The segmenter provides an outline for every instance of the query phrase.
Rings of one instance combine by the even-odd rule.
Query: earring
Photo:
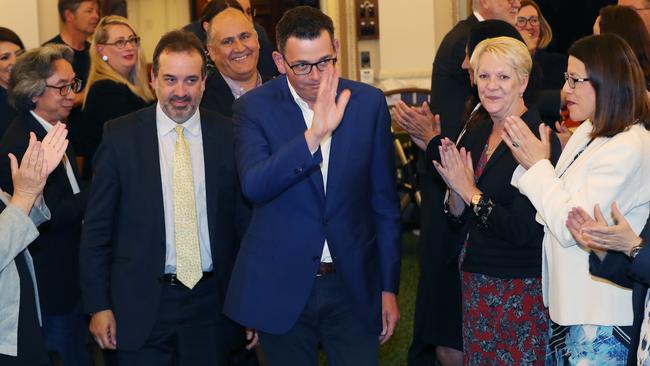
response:
[[[108,60],[108,56],[106,55],[104,55],[100,58],[105,62],[109,61]]]

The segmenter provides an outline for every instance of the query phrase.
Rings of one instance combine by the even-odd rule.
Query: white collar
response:
[[[30,112],[35,119],[41,124],[46,131],[47,132],[49,132],[54,125],[50,123],[44,119],[34,112],[34,110],[30,110]],[[59,122],[57,120],[57,122],[55,124]]]
[[[157,127],[158,131],[161,136],[168,134],[178,126],[183,126],[187,132],[194,136],[198,136],[200,132],[200,117],[199,108],[197,108],[194,114],[186,121],[181,124],[174,121],[166,115],[162,109],[160,102],[158,102],[156,108],[156,113]]]
[[[292,85],[288,78],[287,77],[287,82],[289,87],[290,93],[291,93],[293,97],[295,102],[302,108],[307,108],[311,110],[308,103],[298,94]]]

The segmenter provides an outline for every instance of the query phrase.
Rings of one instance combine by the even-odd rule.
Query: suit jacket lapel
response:
[[[216,221],[218,205],[218,195],[220,183],[218,176],[220,166],[218,157],[223,155],[220,150],[223,146],[228,146],[215,131],[213,124],[204,120],[205,114],[201,115],[201,129],[203,146],[206,199],[206,207],[207,211],[209,235],[211,246],[211,250],[214,258],[216,239],[216,234],[213,230],[217,229],[213,225]]]
[[[345,177],[346,165],[349,160],[349,148],[354,143],[353,139],[355,135],[355,126],[354,121],[357,119],[358,111],[357,99],[351,98],[346,108],[342,121],[332,135],[329,160],[327,187],[327,195],[334,194],[338,191],[335,187]],[[339,83],[337,97],[344,88]]]
[[[589,136],[588,136],[592,129],[592,125],[590,121],[584,121],[574,132],[561,154],[556,165],[555,171],[558,176],[564,173],[573,162],[575,156],[578,152],[583,150],[590,140]]]
[[[142,171],[141,177],[143,186],[148,187],[150,209],[156,220],[161,244],[165,246],[165,236],[164,213],[162,186],[160,168],[159,145],[157,134],[156,121],[156,104],[139,113],[140,121],[138,128],[137,139],[133,142],[138,144],[137,150],[140,152],[140,157],[133,157],[140,160],[137,165]]]
[[[307,128],[302,112],[293,98],[288,86],[286,76],[280,76],[278,81],[280,88],[278,108],[275,109],[275,116],[272,120],[282,125],[278,126],[277,130],[287,132],[283,139],[288,141],[304,133]],[[322,173],[320,169],[316,169],[309,173],[309,178],[314,186],[316,193],[324,203],[325,195]]]

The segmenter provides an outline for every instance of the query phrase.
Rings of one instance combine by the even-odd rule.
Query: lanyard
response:
[[[594,140],[593,138],[589,140],[589,141],[573,158],[573,159],[568,165],[565,169],[558,177],[558,178],[562,178],[563,176],[568,170],[571,166],[577,159],[588,147]]]

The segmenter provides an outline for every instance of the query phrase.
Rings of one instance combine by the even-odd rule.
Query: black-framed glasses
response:
[[[246,15],[250,16],[251,17],[255,17],[257,12],[255,7],[250,7],[245,10]]]
[[[75,78],[71,83],[61,86],[55,86],[46,84],[46,88],[47,87],[55,89],[58,89],[61,96],[67,96],[71,92],[78,93],[81,91],[82,87],[82,80]]]
[[[126,45],[130,43],[131,45],[132,43],[133,47],[139,47],[141,38],[137,36],[136,36],[125,39],[121,39],[111,43],[103,43],[103,45],[112,45],[118,48],[118,49],[122,49],[126,47]]]
[[[525,27],[528,22],[531,26],[538,26],[539,24],[539,18],[536,16],[532,16],[528,18],[522,17],[517,17],[516,20],[516,25],[521,28]]]
[[[328,69],[329,65],[336,66],[337,58],[335,57],[324,59],[315,63],[311,63],[301,62],[293,65],[289,64],[283,56],[283,59],[285,62],[291,69],[295,75],[306,75],[311,73],[313,67],[315,66],[320,72],[324,72]]]
[[[569,86],[570,88],[575,89],[576,85],[576,83],[580,83],[590,81],[590,78],[576,78],[571,76],[566,72],[564,72],[564,76],[565,80]]]

